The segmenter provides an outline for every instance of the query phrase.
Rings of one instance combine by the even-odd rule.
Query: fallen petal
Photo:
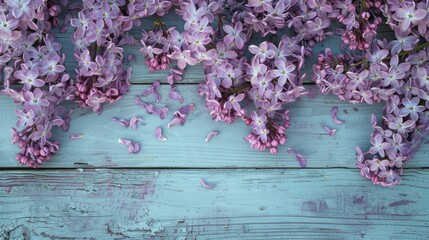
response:
[[[130,145],[132,142],[129,140],[124,139],[120,138],[118,138],[118,142],[125,145]]]
[[[155,130],[155,137],[160,141],[165,141],[168,139],[164,137],[162,133],[162,129],[159,127],[158,126]]]
[[[135,154],[140,152],[140,143],[139,142],[135,142],[133,143],[134,151],[133,153]]]
[[[307,161],[306,157],[300,154],[296,154],[296,159],[298,160],[299,164],[302,168],[305,168],[307,165]]]
[[[209,133],[205,140],[207,142],[209,142],[213,137],[218,135],[219,133],[217,131],[213,131]]]
[[[200,184],[203,188],[208,189],[213,189],[217,186],[215,185],[210,185],[206,183],[204,179],[201,178],[200,180]]]
[[[131,127],[135,130],[138,128],[138,122],[142,122],[141,126],[142,125],[144,125],[144,119],[143,119],[139,117],[133,117],[130,119],[130,123],[129,123]]]
[[[336,129],[333,129],[326,126],[325,124],[321,123],[321,125],[328,134],[330,136],[334,136],[336,132]]]
[[[371,121],[373,129],[377,124],[377,119],[374,113],[373,115],[372,113],[371,117]]]
[[[82,139],[83,138],[83,134],[71,134],[69,138],[72,140],[78,139]]]
[[[296,150],[292,148],[288,148],[287,151],[289,153],[290,153],[294,154],[299,164],[302,168],[305,168],[307,165],[307,161],[306,156],[300,154],[295,151]]]
[[[180,101],[178,102],[183,103],[184,100],[182,96],[179,92],[175,91],[171,91],[168,95],[169,98],[173,100]]]
[[[331,110],[331,115],[334,122],[334,123],[339,124],[344,124],[345,122],[346,121],[340,120],[337,118],[338,109],[337,107],[333,107]]]
[[[131,124],[126,120],[124,119],[115,118],[117,117],[112,117],[112,120],[117,123],[126,128]]]

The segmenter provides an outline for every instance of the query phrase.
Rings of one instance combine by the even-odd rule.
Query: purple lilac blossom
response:
[[[65,57],[61,52],[61,45],[57,43],[52,33],[52,29],[59,26],[58,14],[63,6],[59,6],[65,1],[32,1],[28,0],[16,1],[6,0],[4,4],[0,4],[0,67],[2,71],[4,88],[1,93],[10,96],[14,102],[24,107],[15,111],[17,117],[16,128],[12,128],[12,143],[17,144],[21,151],[15,155],[20,164],[32,167],[37,167],[46,161],[50,160],[53,154],[59,151],[60,143],[53,140],[53,130],[58,127],[67,132],[69,128],[72,109],[68,110],[62,105],[65,101],[73,99],[75,90],[72,79],[65,72]],[[14,87],[10,88],[13,83]]]

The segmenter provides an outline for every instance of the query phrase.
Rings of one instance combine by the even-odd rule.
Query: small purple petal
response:
[[[298,160],[299,164],[302,168],[305,168],[307,165],[307,161],[306,157],[300,154],[296,154],[296,159]]]
[[[142,122],[141,126],[142,125],[144,125],[145,124],[143,119],[139,117],[132,117],[130,120],[129,124],[135,131],[138,127],[138,122]]]
[[[302,168],[305,168],[307,165],[307,160],[305,156],[300,154],[295,151],[296,150],[292,148],[288,148],[287,151],[289,153],[294,154],[299,164]]]
[[[126,128],[131,124],[126,120],[124,119],[115,118],[117,117],[112,117],[112,120],[117,123]]]
[[[205,140],[207,142],[211,141],[211,140],[213,137],[218,135],[219,133],[217,131],[213,131],[209,133]]]
[[[140,143],[138,142],[132,142],[132,141],[120,138],[119,137],[118,142],[127,146],[128,148],[128,152],[134,154],[138,153],[140,150]]]
[[[179,92],[175,91],[171,91],[168,95],[169,98],[173,100],[180,101],[178,102],[183,103],[184,100],[182,96]]]
[[[331,115],[334,122],[334,123],[339,124],[344,124],[345,122],[346,121],[340,120],[337,118],[338,109],[337,107],[333,107],[331,110]]]
[[[203,188],[208,189],[213,189],[217,186],[215,185],[211,185],[207,184],[205,180],[201,178],[200,180],[200,184]]]
[[[122,138],[118,138],[118,142],[125,145],[129,145],[133,143],[129,140],[123,139]]]
[[[154,111],[154,113],[158,115],[161,119],[165,119],[167,117],[169,109],[168,108],[164,106],[164,107],[161,108]]]
[[[373,115],[372,113],[371,117],[371,121],[373,129],[377,124],[377,119],[374,113]]]
[[[324,128],[324,129],[328,134],[330,136],[334,136],[336,132],[336,129],[333,129],[326,126],[325,124],[321,123],[322,128]]]
[[[72,140],[79,139],[81,139],[83,138],[83,134],[72,134],[68,137]]]
[[[134,151],[133,153],[135,154],[140,152],[140,143],[139,142],[135,142],[133,143]]]
[[[167,141],[167,138],[164,137],[162,133],[162,129],[159,127],[158,126],[155,130],[155,137],[160,141]]]

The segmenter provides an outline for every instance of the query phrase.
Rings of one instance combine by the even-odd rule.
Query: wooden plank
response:
[[[308,167],[344,167],[355,168],[355,146],[370,147],[369,138],[372,131],[370,120],[371,112],[381,116],[382,105],[353,105],[337,100],[332,96],[319,96],[315,99],[303,98],[297,102],[288,106],[291,110],[292,126],[288,131],[288,143],[281,147],[277,155],[272,155],[268,152],[262,152],[251,149],[242,138],[252,130],[240,120],[232,125],[212,121],[208,111],[204,107],[204,99],[197,95],[197,85],[180,85],[177,90],[182,93],[185,99],[185,104],[196,103],[196,110],[189,115],[187,123],[183,127],[175,126],[169,129],[165,126],[172,118],[173,112],[180,107],[179,103],[168,99],[169,86],[161,86],[162,102],[157,107],[163,106],[164,102],[170,109],[169,117],[161,121],[158,116],[148,115],[145,110],[134,104],[133,98],[144,90],[146,86],[139,85],[133,87],[123,100],[116,103],[107,105],[100,116],[89,110],[78,110],[74,113],[70,131],[66,133],[59,131],[55,132],[56,139],[63,142],[60,153],[42,167],[49,168],[72,168],[81,166],[96,167],[181,167],[221,168],[230,167],[298,167],[298,163],[291,154],[286,153],[287,147],[293,147],[299,152],[308,156]],[[0,118],[2,129],[0,133],[0,167],[18,167],[14,157],[18,148],[10,144],[11,133],[6,129],[15,125],[16,118],[13,111],[16,107],[9,98],[0,95],[0,104],[2,111]],[[138,130],[126,129],[111,120],[112,117],[129,118],[133,116],[140,116],[146,119],[147,125],[141,126]],[[407,167],[428,167],[427,155],[429,151],[429,145],[425,143]],[[116,142],[119,137],[142,142],[142,151],[135,155],[129,154],[124,146]],[[339,107],[339,118],[347,122],[342,125],[334,125],[329,112],[334,105]],[[154,128],[162,126],[168,141],[159,143],[154,136]],[[337,129],[337,134],[331,138],[320,126],[321,122]],[[220,134],[209,143],[203,141],[210,131],[219,131]],[[83,134],[85,138],[78,140],[71,140],[67,137],[71,134]],[[153,102],[153,96],[146,99],[146,101]]]
[[[359,177],[357,170],[334,169],[328,170],[144,170],[79,170],[70,171],[3,171],[0,175],[0,235],[5,239],[23,239],[24,235],[32,239],[193,239],[388,239],[429,239],[429,210],[426,205],[429,200],[429,170],[408,171],[403,184],[391,189],[371,186],[369,182]],[[217,185],[213,190],[202,188],[199,181],[202,177],[210,184]]]

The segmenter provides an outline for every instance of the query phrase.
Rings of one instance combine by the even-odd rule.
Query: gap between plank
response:
[[[94,166],[82,164],[82,166],[70,167],[36,168],[12,167],[1,167],[0,172],[7,171],[39,172],[46,171],[69,171],[79,169],[89,169],[112,170],[173,170],[177,171],[184,170],[303,170],[301,171],[310,170],[341,170],[339,169],[348,170],[354,170],[358,171],[358,168],[344,167],[327,167],[323,168],[319,167],[308,167],[304,168],[298,167],[155,167],[157,166],[149,167],[114,167]],[[410,167],[408,168],[404,168],[404,170],[429,170],[429,167]]]

